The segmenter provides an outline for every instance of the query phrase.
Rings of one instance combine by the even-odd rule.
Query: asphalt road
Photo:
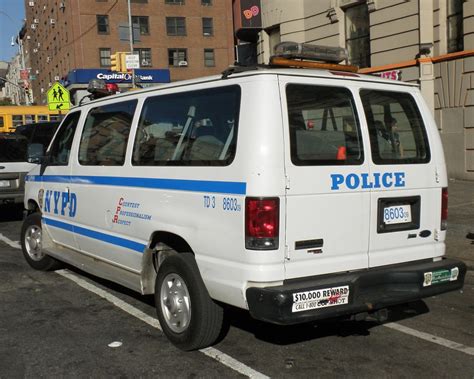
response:
[[[393,309],[389,312],[389,323],[382,325],[371,322],[327,322],[289,327],[279,327],[252,320],[244,311],[229,309],[230,326],[226,337],[210,350],[185,353],[173,347],[157,327],[153,300],[71,268],[56,272],[39,272],[29,268],[16,245],[21,227],[21,208],[2,206],[0,212],[0,378],[65,377],[240,377],[244,376],[263,377],[429,377],[474,378],[474,272],[469,270],[464,289]],[[118,342],[119,347],[109,347],[112,342]]]

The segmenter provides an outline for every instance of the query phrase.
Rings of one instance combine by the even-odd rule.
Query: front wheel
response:
[[[211,299],[203,282],[193,255],[189,253],[182,253],[167,257],[159,268],[155,285],[155,301],[158,317],[164,333],[173,344],[179,348],[186,351],[199,349],[213,344],[219,337],[223,324],[223,308],[217,304]]]
[[[60,267],[59,262],[53,258],[45,254],[42,249],[42,238],[41,213],[33,213],[26,217],[23,223],[21,233],[21,245],[24,256],[27,262],[32,268],[43,271],[48,271],[56,269]]]

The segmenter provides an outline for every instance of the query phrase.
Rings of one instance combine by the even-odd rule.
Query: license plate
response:
[[[349,286],[341,286],[337,287],[334,287],[296,293],[293,293],[293,299],[292,312],[298,312],[341,305],[348,304],[349,294]]]
[[[10,181],[8,180],[0,180],[0,188],[3,188],[10,187]]]
[[[411,210],[411,205],[399,205],[393,206],[385,207],[383,213],[383,220],[384,224],[397,224],[410,222],[412,221]]]

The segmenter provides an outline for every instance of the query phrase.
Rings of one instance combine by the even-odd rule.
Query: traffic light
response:
[[[120,52],[118,52],[114,54],[111,54],[111,70],[114,71],[120,72],[121,70],[121,65]]]
[[[111,69],[112,71],[121,72],[126,72],[125,55],[127,54],[124,52],[116,52],[115,54],[111,54]]]

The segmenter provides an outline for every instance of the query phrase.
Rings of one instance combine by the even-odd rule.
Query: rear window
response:
[[[290,132],[290,145],[292,163],[299,166],[312,165],[357,165],[362,163],[364,159],[361,135],[353,98],[351,93],[347,88],[294,84],[289,84],[286,91],[288,106],[288,117]]]
[[[26,138],[22,137],[16,138],[0,138],[0,162],[26,162],[27,148],[27,142]]]
[[[373,90],[362,90],[360,93],[369,129],[373,163],[378,164],[401,164],[424,163],[429,162],[430,156],[428,141],[422,118],[415,101],[411,95],[407,93]]]

